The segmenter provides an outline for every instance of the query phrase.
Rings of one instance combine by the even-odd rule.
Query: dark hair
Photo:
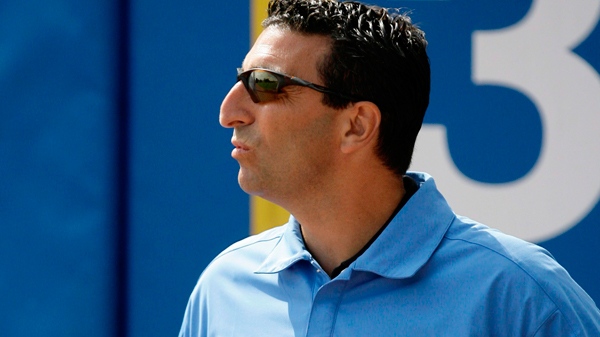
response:
[[[325,86],[341,93],[363,98],[374,103],[379,107],[382,117],[379,133],[377,152],[384,164],[399,175],[405,174],[410,164],[416,138],[421,126],[429,102],[430,82],[430,68],[426,50],[427,43],[424,32],[411,23],[411,19],[405,14],[375,6],[371,6],[355,2],[339,2],[332,0],[271,0],[268,7],[268,17],[263,23],[263,27],[276,26],[286,27],[295,32],[327,36],[331,37],[332,43],[330,54],[322,60],[318,70]],[[349,100],[325,93],[323,104],[336,108],[343,108],[350,104]]]

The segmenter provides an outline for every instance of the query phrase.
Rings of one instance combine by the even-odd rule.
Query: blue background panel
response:
[[[116,205],[113,200],[117,190],[114,152],[116,148],[116,92],[115,87],[117,59],[113,42],[116,36],[115,5],[112,1],[9,1],[0,3],[0,229],[0,335],[6,336],[110,336],[115,334],[116,274],[113,264],[116,259],[115,230]]]
[[[249,47],[249,3],[245,1],[228,2],[225,9],[221,2],[182,0],[175,5],[159,1],[132,2],[131,21],[131,174],[129,321],[131,336],[168,336],[178,332],[189,295],[204,267],[222,249],[249,233],[248,198],[237,186],[237,166],[231,157],[231,133],[218,124],[220,102],[235,81],[236,71]]]

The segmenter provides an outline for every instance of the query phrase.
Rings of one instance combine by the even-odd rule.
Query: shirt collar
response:
[[[407,174],[414,179],[420,186],[418,190],[390,223],[380,236],[364,254],[358,258],[352,267],[354,270],[369,271],[390,278],[407,278],[413,276],[430,258],[442,240],[455,216],[445,200],[438,190],[432,177],[424,173],[411,172]]]
[[[272,251],[254,273],[277,273],[289,267],[300,260],[311,260],[311,255],[306,249],[303,240],[300,228],[300,225],[294,217],[290,216],[287,224],[281,238]]]
[[[429,259],[441,241],[455,216],[438,190],[432,177],[425,173],[410,172],[406,173],[420,185],[419,190],[414,194],[375,241],[349,268],[359,271],[369,271],[388,278],[407,278],[415,274]],[[280,240],[255,273],[277,273],[289,267],[300,260],[311,260],[311,255],[305,248],[300,229],[300,225],[291,215]]]

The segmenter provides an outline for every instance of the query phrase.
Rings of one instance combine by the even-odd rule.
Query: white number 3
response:
[[[489,184],[472,180],[459,171],[450,157],[445,127],[439,125],[425,124],[417,142],[412,168],[429,172],[434,176],[439,187],[457,213],[466,215],[510,234],[532,241],[541,241],[557,236],[581,221],[597,203],[600,197],[600,77],[594,68],[571,50],[586,39],[600,18],[600,0],[534,0],[528,14],[515,25],[498,30],[474,32],[472,38],[472,80],[477,85],[493,85],[507,87],[521,92],[534,103],[540,114],[543,130],[541,153],[537,162],[528,174],[515,181],[502,184]]]

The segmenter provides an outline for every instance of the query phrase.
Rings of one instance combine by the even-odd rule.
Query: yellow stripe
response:
[[[252,41],[255,41],[258,36],[262,31],[262,27],[261,24],[263,20],[267,18],[267,9],[269,0],[251,0],[251,35]]]
[[[251,209],[251,233],[255,234],[287,222],[289,214],[286,210],[260,197],[252,196],[250,201]]]
[[[251,196],[250,205],[250,232],[253,234],[259,233],[265,230],[286,223],[289,217],[289,213],[282,208],[270,202],[258,197]],[[255,41],[258,36],[262,31],[261,23],[267,16],[267,7],[269,0],[251,0],[251,35],[252,41]]]

